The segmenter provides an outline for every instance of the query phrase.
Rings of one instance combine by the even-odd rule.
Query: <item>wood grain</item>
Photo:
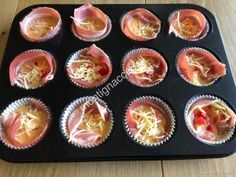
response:
[[[33,177],[42,176],[49,177],[74,176],[81,177],[85,176],[98,177],[107,177],[111,176],[118,177],[123,177],[127,176],[132,177],[180,177],[197,177],[201,176],[218,177],[232,177],[236,176],[236,169],[234,163],[236,163],[236,154],[229,157],[220,159],[198,160],[165,161],[157,161],[151,162],[147,161],[131,162],[101,162],[79,163],[37,163],[17,164],[9,163],[0,160],[0,177]],[[194,3],[205,7],[211,11],[217,18],[217,20],[223,39],[234,76],[236,78],[236,52],[235,48],[236,44],[236,23],[234,23],[236,16],[236,0],[220,0],[222,1],[214,0],[158,0],[160,1],[152,0],[94,0],[88,2],[95,3],[164,3]],[[89,1],[67,0],[40,0],[42,1],[34,0],[0,0],[0,10],[3,15],[0,16],[0,62],[2,57],[5,47],[11,23],[15,14],[24,8],[30,5],[42,3],[62,3],[79,4]]]
[[[4,15],[0,15],[0,65],[2,60],[2,59],[4,51],[5,51],[6,41],[7,41],[10,28],[10,25],[14,17],[17,4],[18,0],[1,0],[0,2],[0,6],[1,14],[5,14]]]

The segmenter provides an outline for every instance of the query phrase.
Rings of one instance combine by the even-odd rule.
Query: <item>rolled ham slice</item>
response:
[[[76,35],[83,39],[93,41],[102,37],[108,32],[108,27],[109,29],[111,25],[107,15],[100,10],[99,8],[95,7],[90,4],[85,4],[74,10],[74,12],[73,23],[72,28],[76,29],[73,31],[77,34]]]
[[[144,87],[148,87],[157,84],[163,80],[167,72],[167,65],[164,58],[157,52],[153,50],[145,48],[140,48],[142,49],[137,49],[133,50],[126,55],[123,62],[123,69],[127,76],[130,81],[136,85]]]
[[[46,61],[47,67],[45,68],[40,68],[43,70],[40,70],[41,74],[41,84],[40,82],[38,86],[42,86],[43,85],[48,81],[53,79],[55,73],[56,67],[56,65],[54,59],[50,54],[45,51],[41,50],[31,50],[24,52],[16,56],[11,63],[9,69],[9,73],[10,81],[12,86],[16,84],[20,87],[27,88],[25,89],[30,89],[31,87],[29,86],[28,88],[26,80],[25,82],[19,81],[21,79],[19,74],[20,74],[22,67],[26,66],[28,64],[33,64],[37,66],[38,67],[40,67],[41,66],[37,64],[40,63],[43,59],[45,63]],[[31,84],[29,83],[28,83],[29,85]]]
[[[189,107],[187,120],[189,123],[189,127],[197,137],[204,141],[207,141],[213,143],[218,141],[218,142],[222,141],[229,136],[229,134],[235,126],[236,120],[236,116],[234,112],[222,101],[216,97],[200,96],[199,98],[191,103]]]
[[[60,14],[55,9],[47,7],[39,7],[34,9],[27,15],[24,18],[20,23],[20,30],[23,37],[29,41],[34,42],[40,42],[45,41],[54,37],[59,31],[62,23]]]
[[[40,104],[41,102],[32,98],[27,98],[18,100],[10,105],[1,115],[0,120],[3,127],[2,132],[1,138],[6,145],[15,149],[21,148],[25,148],[30,147],[37,143],[45,134],[47,130],[50,120],[50,116],[45,106]]]
[[[131,102],[131,104],[127,107],[125,115],[125,123],[129,133],[135,140],[142,144],[149,145],[154,145],[162,140],[171,134],[172,125],[171,116],[172,116],[168,109],[164,106],[166,104],[153,97],[141,97]]]
[[[78,145],[78,146],[87,147],[93,146],[101,142],[107,136],[106,133],[110,128],[110,121],[111,116],[108,110],[103,104],[98,101],[100,100],[88,100],[81,104],[76,107],[74,111],[72,111],[68,118],[67,125],[69,136],[69,141],[74,143]],[[101,122],[98,124],[103,124],[104,129],[100,130],[97,126],[97,122]],[[91,116],[96,116],[96,118],[92,118]],[[91,125],[91,121],[95,121],[92,123]]]
[[[176,11],[170,16],[169,21],[169,34],[171,34],[173,32],[176,36],[186,40],[196,40],[200,39],[204,37],[208,31],[209,26],[207,21],[204,15],[200,12],[196,10],[192,9],[183,9],[181,10]]]
[[[145,41],[150,40],[156,38],[161,28],[161,22],[158,17],[146,9],[142,8],[138,8],[134,10],[129,12],[125,15],[123,17],[121,21],[121,28],[124,34],[128,37],[133,40],[140,41]]]
[[[192,82],[194,84],[202,84],[200,83],[195,83],[194,79],[195,77],[194,75],[198,74],[199,72],[196,67],[193,67],[193,65],[191,65],[187,58],[193,56],[194,56],[200,59],[197,61],[201,60],[205,64],[200,65],[204,68],[203,69],[207,67],[209,70],[207,73],[207,77],[201,77],[201,78],[206,84],[209,83],[210,83],[226,74],[226,71],[225,64],[221,63],[213,54],[203,49],[199,48],[187,48],[189,49],[185,49],[179,56],[177,60],[177,66],[181,75],[188,81]]]
[[[83,130],[81,131],[80,131],[75,135],[74,136],[72,140],[76,143],[82,145],[80,146],[85,146],[85,147],[89,146],[94,145],[99,138],[101,138],[101,135],[95,132]]]
[[[67,66],[67,73],[72,82],[82,87],[89,88],[95,87],[100,85],[107,81],[110,76],[112,72],[112,66],[109,57],[105,54],[103,50],[98,47],[94,44],[89,47],[81,50],[73,55],[72,56],[69,60]],[[95,80],[93,79],[89,81],[85,77],[89,76],[89,72],[93,72],[97,78]],[[84,73],[78,73],[82,76],[76,76],[78,75],[73,72],[77,69],[81,69],[80,70],[84,69]],[[79,62],[80,61],[87,62],[89,66],[81,65],[77,66],[77,62]],[[85,74],[84,76],[81,74]]]

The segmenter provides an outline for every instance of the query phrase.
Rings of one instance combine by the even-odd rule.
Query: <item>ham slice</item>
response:
[[[10,116],[1,116],[1,121],[2,123],[5,128],[5,129],[9,129],[16,121],[21,115],[20,113],[15,113],[15,112],[11,114],[8,115]]]
[[[137,125],[137,121],[133,118],[132,113],[133,110],[139,106],[142,105],[146,107],[150,107],[155,108],[155,110],[159,112],[160,114],[164,116],[167,121],[169,118],[167,114],[159,104],[152,101],[145,101],[141,100],[137,100],[133,102],[128,108],[126,116],[126,121],[129,126],[129,128],[134,129],[132,130],[138,131],[138,129],[136,125]]]
[[[128,37],[134,40],[141,41],[145,41],[150,40],[156,38],[160,30],[161,26],[161,22],[158,17],[157,17],[152,13],[146,9],[142,8],[138,8],[134,10],[129,12],[122,18],[121,23],[121,28],[124,34]],[[146,34],[142,34],[138,35],[136,30],[134,30],[132,29],[129,23],[133,20],[136,20],[139,24],[140,25],[134,24],[132,25],[137,25],[135,29],[139,30],[148,26],[154,28]]]
[[[90,100],[85,102],[77,107],[75,109],[71,114],[68,119],[67,127],[69,132],[69,141],[71,141],[83,147],[93,145],[99,141],[102,137],[102,136],[103,135],[98,132],[92,130],[88,130],[83,127],[82,129],[81,127],[81,123],[82,125],[83,121],[87,121],[86,119],[86,115],[89,111],[92,115],[93,113],[95,114],[99,113],[100,114],[103,121],[104,122],[108,121],[109,114],[105,106],[101,103],[95,100],[91,100],[93,101],[92,105]]]
[[[54,37],[59,31],[62,23],[60,14],[55,9],[47,7],[39,7],[34,9],[26,16],[24,18],[20,23],[20,27],[21,33],[26,40],[33,42],[40,42],[45,41]],[[38,19],[43,19],[45,18],[49,18],[55,22],[56,23],[55,27],[54,24],[52,27],[48,26],[50,28],[52,28],[45,34],[43,36],[35,37],[29,34],[28,30],[30,29],[33,22]]]
[[[107,61],[105,60],[109,57],[104,53],[104,51],[99,48],[94,44],[89,47],[87,49],[85,53],[89,56],[91,56],[97,59],[102,62]]]
[[[28,103],[19,107],[21,109],[13,111],[10,113],[6,113],[6,111],[5,110],[1,116],[1,124],[2,122],[4,133],[3,131],[4,142],[6,142],[11,146],[15,148],[23,147],[32,145],[40,139],[46,133],[48,126],[49,120],[44,120],[45,117],[37,117],[36,121],[34,122],[34,126],[38,126],[36,128],[27,133],[25,129],[24,130],[21,128],[25,128],[26,125],[22,124],[23,117],[24,119],[28,116],[27,114],[29,110],[29,113],[31,108],[35,110],[36,111],[41,111],[41,116],[43,116],[43,112],[47,117],[48,115],[44,109],[45,109],[43,105],[40,104],[35,102],[35,100],[28,100]],[[31,119],[33,118],[31,117],[27,117]]]
[[[155,84],[163,80],[167,72],[167,65],[164,58],[157,52],[153,50],[147,49],[141,49],[136,51],[132,51],[125,57],[123,65],[123,69],[127,75],[130,81],[137,85],[142,86],[147,86]],[[137,67],[139,68],[143,68],[143,70],[142,74],[137,74],[132,72],[132,64],[136,62],[137,64],[141,57],[145,62],[149,62],[145,65],[147,65],[146,69],[144,68],[144,64],[140,62],[140,67],[138,64]],[[149,71],[144,71],[147,70]]]
[[[103,36],[104,36],[111,24],[109,24],[108,18],[99,8],[95,7],[90,4],[85,4],[74,10],[74,18],[73,16],[74,24],[76,35],[87,40],[95,40]],[[87,28],[84,27],[84,24],[88,23],[90,24],[88,25],[93,25],[91,26]],[[93,20],[94,22],[95,23],[97,22],[99,24],[94,24],[89,22],[89,20]],[[100,25],[100,27],[96,28],[94,25]]]
[[[200,12],[196,10],[192,9],[183,9],[175,12],[170,16],[169,21],[169,34],[173,33],[172,32],[178,37],[188,40],[193,40],[202,38],[207,32],[206,28],[208,28],[208,23],[204,15]],[[190,20],[190,19],[192,20],[195,28],[196,28],[194,32],[191,34],[186,35],[182,34],[176,29],[176,25],[180,25],[184,20]]]
[[[190,123],[190,127],[196,135],[198,137],[205,140],[210,141],[217,141],[221,139],[223,137],[228,134],[228,133],[235,125],[236,120],[236,116],[234,112],[226,105],[222,103],[219,100],[215,99],[203,98],[194,102],[190,107],[188,113],[188,118]],[[217,109],[218,113],[216,114],[215,112]]]
[[[45,58],[47,61],[49,65],[49,72],[44,75],[42,79],[43,84],[47,82],[48,80],[52,80],[54,76],[55,72],[55,62],[51,55],[43,51],[39,50],[30,50],[17,55],[11,63],[9,69],[9,73],[10,81],[12,86],[16,84],[16,83],[20,68],[25,64],[31,62],[33,63],[43,58]]]
[[[94,44],[89,47],[82,50],[76,57],[77,58],[71,58],[72,61],[81,60],[80,55],[83,55],[84,59],[85,59],[90,62],[92,62],[92,64],[100,68],[99,71],[99,75],[101,75],[101,78],[91,82],[81,79],[73,78],[70,76],[72,73],[73,67],[78,67],[75,65],[71,64],[67,65],[67,72],[72,81],[77,84],[83,87],[90,88],[98,86],[105,82],[110,76],[112,72],[112,66],[109,57],[105,54],[103,50],[98,47]],[[94,59],[89,59],[92,57]],[[87,60],[86,57],[86,56],[88,56]]]
[[[148,145],[153,145],[158,142],[162,140],[170,133],[171,127],[171,121],[169,115],[169,114],[163,105],[153,98],[146,98],[142,97],[133,101],[128,107],[125,116],[125,121],[127,125],[128,131],[132,135],[134,139],[140,142],[144,143]]]
[[[225,64],[221,63],[214,55],[207,51],[203,49],[197,48],[190,48],[185,50],[181,53],[178,58],[177,64],[181,74],[183,74],[186,79],[190,81],[193,81],[193,76],[195,72],[196,71],[192,68],[187,60],[187,56],[189,56],[193,54],[199,57],[203,57],[202,61],[203,60],[206,63],[208,68],[210,68],[210,70],[207,78],[206,79],[210,81],[217,79],[225,75],[226,73],[226,71]]]
[[[71,133],[71,131],[75,131],[80,125],[84,117],[84,115],[86,110],[87,102],[84,103],[80,106],[73,112],[71,114],[68,119],[68,129]]]
[[[81,145],[84,146],[89,146],[95,144],[100,137],[101,139],[101,135],[95,132],[91,131],[81,130],[83,131],[80,131],[76,132],[76,133],[73,138],[72,140],[76,143]]]

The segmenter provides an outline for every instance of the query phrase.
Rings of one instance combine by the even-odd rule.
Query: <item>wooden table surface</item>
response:
[[[11,177],[15,176],[20,177],[38,177],[36,176],[53,177],[67,176],[88,177],[88,176],[95,177],[108,177],[112,176],[117,177],[123,177],[127,176],[132,177],[139,177],[143,176],[148,177],[198,177],[202,176],[217,177],[236,177],[236,171],[235,164],[236,162],[236,155],[232,155],[229,157],[219,159],[191,160],[169,161],[139,161],[103,162],[74,163],[36,163],[18,164],[10,163],[0,160],[0,177]],[[200,5],[207,8],[216,16],[228,57],[235,79],[236,77],[236,52],[235,48],[236,44],[236,25],[235,21],[236,17],[236,0],[95,0],[89,2],[94,3],[162,3],[192,3]],[[5,47],[11,23],[16,13],[17,13],[24,8],[33,4],[42,3],[59,3],[80,4],[89,1],[75,0],[0,0],[0,60],[1,62]]]

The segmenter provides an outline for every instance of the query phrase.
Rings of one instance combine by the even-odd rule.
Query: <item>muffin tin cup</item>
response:
[[[86,149],[90,148],[94,148],[102,144],[107,140],[111,133],[113,128],[114,120],[112,111],[108,108],[107,103],[102,100],[93,96],[85,96],[87,97],[82,97],[75,100],[66,107],[63,112],[60,118],[60,124],[59,122],[60,128],[60,130],[63,136],[69,144],[70,144],[75,147],[80,148]],[[86,102],[87,101],[94,103],[96,101],[102,104],[107,110],[110,116],[109,118],[111,122],[110,128],[107,135],[104,137],[103,137],[102,141],[96,144],[85,146],[80,145],[72,141],[69,141],[69,133],[67,127],[68,120],[69,116],[76,108],[78,106]],[[89,102],[88,104],[90,104]]]
[[[194,42],[204,39],[209,34],[210,30],[210,26],[207,18],[205,16],[206,21],[206,25],[205,27],[199,36],[200,37],[192,38],[193,39],[186,38],[181,35],[173,30],[172,33],[174,33],[175,36],[183,40],[189,41],[190,42]],[[181,9],[180,10],[176,10],[171,13],[168,19],[169,25],[170,28],[170,21],[173,16],[177,13],[179,13]]]
[[[162,29],[162,23],[160,19],[157,15],[152,12],[150,13],[153,13],[160,21],[160,28],[159,28],[157,32],[156,30],[156,38],[150,38],[152,39],[146,38],[141,40],[135,39],[131,36],[125,33],[125,32],[122,27],[123,23],[123,21],[127,15],[133,11],[132,9],[131,11],[129,11],[122,15],[120,19],[119,20],[121,30],[124,36],[125,36],[131,40],[139,42],[143,42],[143,43],[148,41],[155,40],[158,36]]]
[[[199,95],[201,96],[197,96],[190,99],[186,105],[184,112],[185,122],[187,127],[193,136],[201,142],[210,145],[218,145],[223,144],[230,140],[233,136],[235,131],[235,126],[234,124],[234,128],[230,129],[230,130],[226,136],[220,140],[216,141],[212,141],[203,139],[198,137],[191,122],[188,117],[189,110],[192,104],[196,102],[197,101],[204,99],[205,100],[215,100],[219,102],[230,109],[231,109],[224,101],[219,98],[215,96],[209,95]]]
[[[136,86],[146,88],[153,87],[159,84],[164,80],[165,80],[166,77],[168,72],[168,65],[165,58],[158,52],[152,49],[148,48],[135,48],[137,49],[130,50],[124,55],[121,61],[121,65],[123,73],[125,73],[125,78],[132,84]],[[127,60],[129,56],[130,56],[137,52],[141,52],[142,51],[149,51],[154,52],[159,54],[165,62],[167,67],[167,70],[163,78],[162,79],[151,84],[146,84],[144,85],[135,83],[130,79],[128,75],[125,71],[124,69],[125,65],[125,60]]]
[[[108,81],[112,74],[112,70],[108,77],[107,78],[102,80],[99,84],[92,86],[86,86],[76,82],[68,75],[67,68],[69,67],[70,63],[71,62],[77,59],[77,58],[80,54],[82,52],[88,48],[89,47],[82,49],[75,52],[70,55],[66,61],[65,66],[65,70],[67,77],[70,81],[72,83],[79,87],[87,89],[90,89],[99,87],[106,83]],[[108,58],[109,62],[110,66],[111,64],[111,70],[113,67],[109,54],[108,56],[102,49],[101,49],[104,55]]]
[[[193,82],[189,80],[182,74],[178,65],[178,60],[181,54],[185,52],[185,51],[189,49],[196,50],[201,50],[199,51],[210,53],[215,56],[214,54],[205,49],[197,47],[187,47],[181,50],[176,58],[176,69],[179,75],[188,83],[194,86],[202,87],[206,87],[212,85],[217,82],[220,78],[217,78],[210,82],[206,84],[196,84]],[[217,56],[216,59],[218,60]]]
[[[105,33],[99,37],[98,38],[90,39],[85,38],[76,33],[74,21],[73,19],[71,26],[71,30],[74,36],[79,39],[86,42],[96,42],[101,40],[105,38],[110,34],[112,27],[112,22],[110,18],[108,18],[110,17],[106,15],[108,24],[107,25],[107,29]]]
[[[50,53],[44,50],[40,49],[32,49],[28,50],[22,53],[24,53],[34,51],[42,52],[50,56],[50,57],[53,61],[54,66],[54,70],[52,74],[50,79],[46,80],[48,81],[44,83],[43,84],[38,86],[39,87],[30,88],[26,88],[17,82],[15,84],[17,87],[22,89],[29,90],[35,90],[40,88],[44,86],[54,78],[56,71],[57,67],[55,57]]]
[[[3,144],[9,148],[11,149],[18,150],[23,150],[28,149],[36,145],[44,138],[47,133],[50,126],[51,118],[51,114],[49,110],[45,104],[41,101],[37,99],[30,97],[26,97],[17,100],[13,102],[5,108],[5,110],[1,113],[1,117],[9,115],[10,113],[14,111],[21,106],[31,102],[41,105],[44,110],[48,116],[48,120],[47,124],[45,128],[41,134],[32,144],[25,146],[19,147],[15,146],[9,141],[7,137],[8,135],[6,134],[4,129],[5,129],[2,124],[2,122],[0,122],[0,138]]]
[[[159,98],[158,97],[150,96],[141,96],[143,97],[139,97],[131,101],[126,108],[124,118],[124,126],[127,133],[130,138],[134,141],[140,145],[144,146],[145,147],[156,147],[161,145],[167,142],[171,138],[174,133],[175,127],[175,118],[174,114],[172,110],[169,106],[169,105]],[[152,144],[148,144],[144,142],[139,140],[132,135],[132,133],[129,128],[128,123],[126,120],[126,117],[128,113],[128,109],[135,101],[139,101],[146,102],[144,101],[150,102],[154,102],[160,104],[160,105],[165,111],[169,117],[170,121],[170,129],[168,135],[163,139],[157,142]]]

